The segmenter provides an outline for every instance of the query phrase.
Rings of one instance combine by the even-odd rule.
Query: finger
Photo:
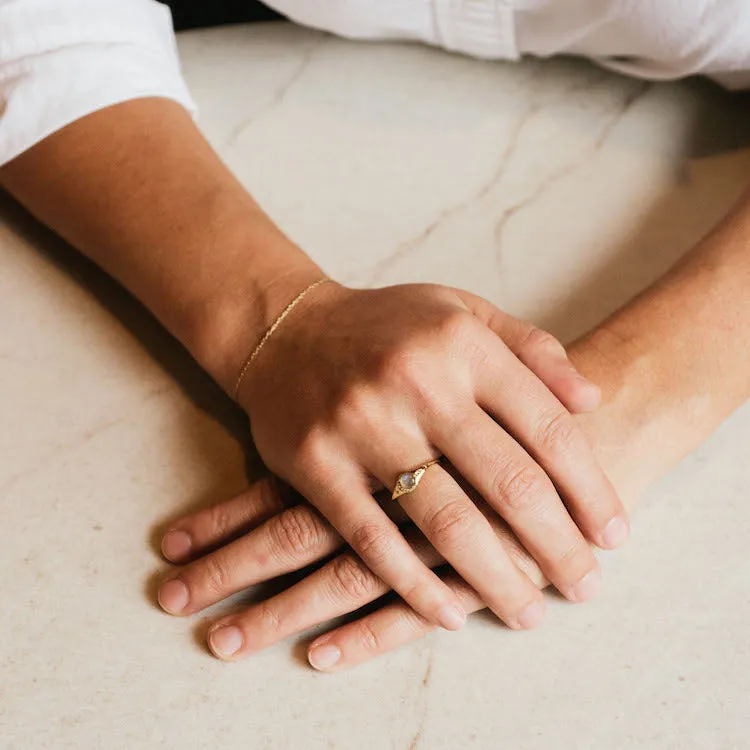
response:
[[[306,629],[353,611],[385,594],[390,588],[369,569],[357,555],[348,549],[288,589],[239,613],[234,613],[217,621],[209,630],[207,637],[209,648],[218,658],[234,661],[251,655],[281,640]],[[440,557],[423,536],[412,531],[408,539],[419,559],[430,568],[440,563]]]
[[[341,537],[320,516],[316,510],[306,505],[300,505],[277,514],[262,525],[239,539],[185,566],[162,582],[158,594],[159,605],[172,615],[186,615],[194,613],[254,584],[297,570],[330,554],[342,545]]]
[[[358,557],[350,551],[345,551],[297,583],[280,593],[241,612],[224,617],[213,624],[208,634],[208,644],[214,654],[222,659],[235,660],[249,656],[287,637],[354,611],[374,601],[388,591],[387,585],[370,571]],[[502,541],[514,561],[539,587],[547,584],[536,564],[513,536],[504,522],[493,511],[489,518],[494,531]],[[411,527],[404,531],[405,537],[423,563],[431,568],[445,561],[418,530]]]
[[[465,622],[465,616],[457,600],[436,574],[421,562],[404,538],[397,527],[369,493],[366,478],[353,462],[342,461],[340,455],[317,461],[315,467],[303,476],[304,485],[296,484],[299,491],[315,505],[373,572],[392,588],[411,606],[423,616],[449,630],[459,629]]]
[[[541,590],[551,584],[546,577],[536,561],[525,548],[509,526],[496,511],[479,496],[473,488],[467,488],[467,492],[480,510],[484,514],[504,548],[513,561],[535,586]]]
[[[278,480],[271,475],[255,482],[249,489],[232,498],[182,518],[172,525],[162,537],[161,548],[163,556],[171,562],[183,563],[243,534],[262,523],[285,507],[280,491]]]
[[[570,414],[539,380],[536,376],[520,363],[498,339],[486,334],[485,341],[487,355],[476,375],[476,402],[509,432],[543,468],[555,485],[580,529],[588,539],[603,548],[613,548],[621,545],[627,538],[629,529],[626,513],[611,483],[598,463],[588,442]]]
[[[440,466],[431,466],[422,477],[419,485],[412,493],[400,496],[399,503],[410,518],[441,554],[469,583],[477,588],[494,613],[513,629],[536,627],[544,616],[544,600],[538,590],[510,559],[487,520],[457,482]],[[357,461],[387,486],[393,486],[399,474],[393,468],[410,460],[416,463],[415,456],[429,457],[432,450],[428,440],[419,440],[411,430],[400,428],[397,420],[391,420],[391,429],[379,440],[371,435],[365,435],[357,450]],[[433,419],[443,416],[435,413]]]
[[[313,667],[320,671],[337,671],[355,666],[422,637],[433,631],[435,626],[415,613],[401,602],[396,601],[358,620],[342,626],[316,639],[308,648],[308,660]],[[469,613],[483,609],[485,605],[478,593],[453,572],[447,572],[444,579]]]
[[[487,520],[451,475],[438,464],[427,468],[418,485],[412,492],[401,496],[399,502],[408,515],[445,560],[453,566],[461,576],[477,589],[494,613],[513,629],[535,627],[540,623],[544,612],[544,601],[539,591],[512,561]],[[387,448],[381,444],[377,453],[363,458],[363,463],[378,476],[386,482],[387,466],[393,466],[393,458],[385,455]],[[418,455],[420,451],[402,451],[402,455]]]
[[[461,416],[452,421],[450,425],[438,421],[429,437],[454,465],[461,474],[505,520],[547,576],[564,595],[574,601],[586,601],[595,594],[600,582],[599,567],[591,549],[560,499],[554,486],[546,474],[516,442],[479,407],[473,404],[464,408]],[[475,582],[466,578],[488,603],[485,593]]]
[[[551,334],[505,313],[487,300],[458,288],[456,292],[472,313],[476,317],[498,336],[513,353],[545,384],[567,409],[574,413],[596,410],[601,401],[601,391],[599,387],[579,373],[570,360],[563,345]]]
[[[554,336],[525,322],[513,319],[512,326],[519,331],[506,337],[505,342],[522,363],[532,371],[550,390],[571,413],[581,413],[595,410],[601,403],[602,393],[599,387],[579,373],[570,360],[564,347]]]

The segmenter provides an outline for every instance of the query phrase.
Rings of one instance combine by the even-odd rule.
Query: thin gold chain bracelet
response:
[[[244,379],[252,364],[268,340],[278,328],[283,321],[289,314],[302,300],[309,292],[318,287],[334,280],[328,277],[325,277],[314,282],[301,291],[281,312],[267,330],[263,336],[255,347],[244,361],[242,365],[233,390],[233,397],[236,402],[239,396],[239,392]]]

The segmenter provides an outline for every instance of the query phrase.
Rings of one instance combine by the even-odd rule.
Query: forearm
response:
[[[586,419],[604,468],[610,473],[626,501],[632,501],[642,489],[704,441],[728,415],[750,397],[750,193],[740,201],[733,211],[665,276],[571,347],[571,357],[580,370],[604,388],[604,404]]]
[[[302,288],[323,274],[318,267],[275,226],[214,153],[183,108],[167,99],[139,99],[101,110],[57,132],[0,169],[0,183],[31,212],[123,284],[151,310],[225,389],[229,390],[243,357],[283,306]]]
[[[283,306],[303,287],[323,274],[311,260],[278,230],[218,158],[181,107],[167,99],[135,100],[97,112],[64,128],[0,169],[0,183],[35,215],[129,288],[194,355],[225,389],[230,388],[242,358]],[[746,197],[721,225],[665,277],[572,347],[571,354],[581,370],[603,385],[606,399],[596,418],[623,417],[630,421],[628,454],[636,452],[654,476],[695,447],[750,394],[750,306],[750,199]],[[658,452],[651,448],[660,431],[671,435]],[[614,463],[609,454],[619,451],[615,438],[602,459]]]

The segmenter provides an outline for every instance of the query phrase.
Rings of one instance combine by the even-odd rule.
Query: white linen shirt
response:
[[[177,100],[193,112],[195,106],[181,76],[169,8],[152,0],[0,0],[0,166],[67,124],[104,107],[140,97],[160,96]]]
[[[568,54],[587,56],[606,68],[658,81],[696,74],[707,75],[730,89],[750,88],[750,0],[265,0],[266,4],[299,23],[351,38],[414,40],[485,59],[516,60],[526,53],[543,57]],[[113,104],[141,97],[158,96],[174,99],[193,113],[196,109],[181,75],[169,10],[155,0],[0,0],[0,166],[74,120]]]

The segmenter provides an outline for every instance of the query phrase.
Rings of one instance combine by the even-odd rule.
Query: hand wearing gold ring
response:
[[[329,283],[314,289],[286,316],[245,374],[237,397],[248,413],[255,443],[268,468],[291,485],[329,520],[372,572],[395,590],[421,616],[448,629],[460,628],[466,617],[457,597],[419,557],[371,495],[373,481],[391,489],[417,466],[423,469],[413,488],[396,500],[444,559],[478,592],[496,614],[512,628],[534,627],[543,618],[543,595],[514,562],[496,536],[493,527],[454,476],[438,464],[421,465],[442,455],[510,526],[556,587],[571,600],[584,601],[594,594],[601,574],[587,540],[605,548],[619,545],[628,533],[624,508],[569,413],[597,406],[599,390],[577,374],[555,338],[507,315],[478,296],[427,283],[358,291]],[[202,590],[194,574],[175,573],[187,590],[176,609],[161,595],[164,608],[183,615],[200,610],[214,594]],[[290,528],[283,532],[302,540],[312,529]],[[222,563],[228,570],[234,565],[229,558]]]

